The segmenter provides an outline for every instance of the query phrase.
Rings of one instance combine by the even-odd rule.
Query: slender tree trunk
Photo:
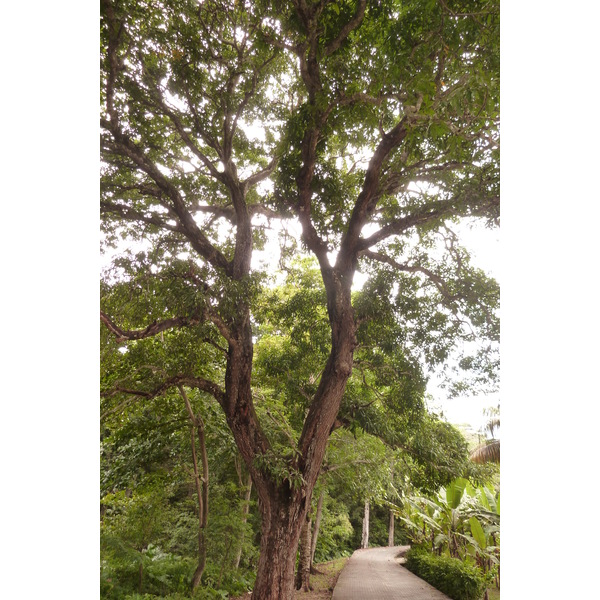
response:
[[[369,518],[370,508],[369,501],[366,499],[364,507],[364,514],[362,526],[362,533],[361,548],[369,548]]]
[[[390,547],[394,546],[394,535],[395,531],[394,530],[395,520],[393,511],[390,508],[389,513],[389,518],[388,541],[388,546]]]
[[[308,511],[302,529],[299,546],[299,558],[296,576],[295,587],[298,591],[301,589],[306,592],[310,591],[310,574],[311,530],[312,520]]]
[[[250,474],[248,476],[245,493],[243,500],[244,502],[242,509],[242,522],[244,526],[247,522],[249,512],[250,502],[252,487],[252,480]],[[235,560],[234,564],[234,568],[238,570],[241,559],[243,549],[244,539],[244,531],[242,531],[238,549]]]
[[[314,529],[312,536],[311,545],[311,555],[310,559],[311,569],[312,571],[312,565],[314,561],[318,536],[319,533],[322,515],[322,510],[324,498],[324,491],[322,491],[319,497],[317,505]]]
[[[204,430],[204,424],[200,415],[195,415],[183,386],[179,386],[179,390],[185,402],[192,425],[190,429],[193,464],[195,480],[199,509],[198,552],[198,565],[192,577],[192,590],[199,586],[206,564],[206,547],[205,530],[207,525],[208,515],[208,462]],[[202,466],[202,476],[200,473],[198,462],[195,440],[195,434],[194,427],[198,436]]]
[[[496,586],[499,591],[500,589],[500,563],[498,563],[497,573],[496,578]]]

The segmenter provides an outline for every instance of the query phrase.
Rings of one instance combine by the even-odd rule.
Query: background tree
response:
[[[492,356],[497,335],[497,285],[471,266],[450,224],[461,218],[482,218],[492,225],[498,216],[498,5],[484,1],[412,2],[235,2],[176,0],[102,0],[102,228],[108,241],[145,239],[152,251],[125,264],[124,285],[102,305],[101,321],[120,343],[148,341],[162,367],[158,370],[141,367],[131,390],[120,383],[118,360],[106,384],[117,394],[139,393],[148,400],[179,384],[210,395],[219,403],[258,496],[261,518],[260,555],[253,598],[291,598],[296,548],[322,462],[352,371],[361,327],[388,313],[403,331],[395,340],[407,364],[443,364],[458,345],[467,351],[458,364],[472,373],[474,385],[489,381],[497,369]],[[329,331],[326,355],[308,398],[298,438],[273,430],[287,442],[270,437],[253,395],[253,314],[264,278],[260,268],[252,265],[252,251],[264,244],[266,219],[297,222],[302,229],[302,247],[316,257],[326,294],[320,306],[326,311]],[[357,268],[370,272],[369,302],[353,302],[352,285]],[[286,245],[282,256],[299,251],[297,244]],[[490,343],[474,347],[477,338]],[[152,290],[162,285],[160,299]],[[149,340],[162,335],[161,345]]]

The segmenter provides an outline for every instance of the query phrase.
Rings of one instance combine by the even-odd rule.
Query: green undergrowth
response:
[[[458,559],[442,556],[435,556],[415,547],[406,554],[406,562],[404,566],[416,575],[447,595],[454,600],[479,600],[483,597],[486,585],[486,581],[476,567],[466,564]]]

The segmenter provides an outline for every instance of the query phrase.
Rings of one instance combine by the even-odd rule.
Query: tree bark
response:
[[[394,546],[394,532],[395,534],[394,527],[395,523],[393,510],[392,512],[391,508],[389,511],[389,518],[388,541],[388,546],[390,547]]]
[[[328,305],[332,330],[332,345],[329,357],[308,413],[298,445],[298,454],[289,461],[290,476],[282,479],[274,478],[264,460],[271,450],[269,441],[261,428],[253,405],[251,382],[253,346],[249,309],[242,301],[238,306],[236,322],[232,324],[225,381],[225,393],[222,404],[228,424],[234,436],[237,446],[251,476],[257,493],[261,515],[261,544],[253,600],[292,600],[294,593],[295,558],[302,527],[310,506],[312,492],[317,481],[328,442],[352,366],[356,327],[351,304],[351,277],[341,278],[334,274],[329,282]]]
[[[362,526],[362,531],[361,548],[369,548],[369,518],[370,508],[369,501],[366,499],[364,507],[364,514]]]
[[[297,492],[285,494],[279,490],[273,492],[273,499],[264,502],[259,488],[257,487],[259,495],[262,520],[260,550],[256,581],[251,600],[290,600],[294,598],[294,584],[295,562],[298,544],[307,509],[306,500]]]

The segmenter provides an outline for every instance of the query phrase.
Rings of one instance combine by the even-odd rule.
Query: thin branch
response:
[[[351,20],[344,26],[338,35],[325,49],[324,56],[329,56],[334,53],[338,49],[348,36],[350,32],[359,27],[363,20],[366,7],[366,0],[359,0],[355,14]]]
[[[456,199],[442,201],[437,203],[434,208],[429,207],[419,210],[412,214],[398,219],[391,222],[367,238],[360,239],[357,246],[359,252],[371,247],[377,243],[389,237],[403,232],[413,227],[427,223],[451,214],[456,205]]]
[[[451,294],[446,283],[441,277],[425,267],[418,265],[409,265],[405,263],[399,263],[388,256],[384,254],[368,250],[364,250],[359,253],[359,255],[365,256],[374,260],[388,264],[397,270],[414,273],[418,272],[424,274],[432,281],[443,296],[449,301],[453,301],[457,298],[455,295]]]
[[[353,466],[360,464],[365,464],[372,465],[377,464],[377,461],[365,459],[356,459],[358,460],[347,462],[349,463],[344,463],[333,465],[324,465],[321,469],[321,473],[328,473],[336,471],[336,470]]]
[[[203,320],[198,317],[177,317],[160,321],[155,321],[143,329],[135,330],[124,330],[119,327],[110,319],[106,313],[100,310],[100,318],[107,328],[115,335],[117,342],[136,340],[152,337],[164,331],[174,328],[188,327],[199,324]]]
[[[278,157],[273,157],[268,166],[265,168],[256,172],[251,175],[245,180],[242,183],[243,188],[246,190],[252,187],[258,183],[264,180],[268,177],[274,172],[278,162]]]
[[[154,398],[163,394],[171,388],[180,385],[184,385],[207,393],[214,397],[221,405],[224,402],[225,394],[221,387],[209,380],[198,377],[183,375],[176,375],[167,379],[150,391],[129,388],[121,385],[117,385],[109,392],[101,393],[102,397],[110,397],[119,394],[125,394],[140,397],[149,400]]]
[[[154,163],[148,159],[141,149],[126,135],[122,133],[115,124],[102,118],[100,124],[112,134],[114,141],[114,151],[131,159],[137,167],[150,176],[171,201],[172,209],[179,219],[183,233],[189,240],[195,250],[216,268],[223,269],[227,275],[231,275],[233,271],[233,265],[226,258],[209,240],[200,230],[188,210],[177,188],[162,174]]]
[[[125,205],[107,201],[101,201],[100,204],[101,214],[116,214],[128,221],[139,222],[157,226],[163,229],[178,233],[183,233],[182,227],[175,225],[171,225],[160,218],[157,214],[145,215],[142,213]]]

